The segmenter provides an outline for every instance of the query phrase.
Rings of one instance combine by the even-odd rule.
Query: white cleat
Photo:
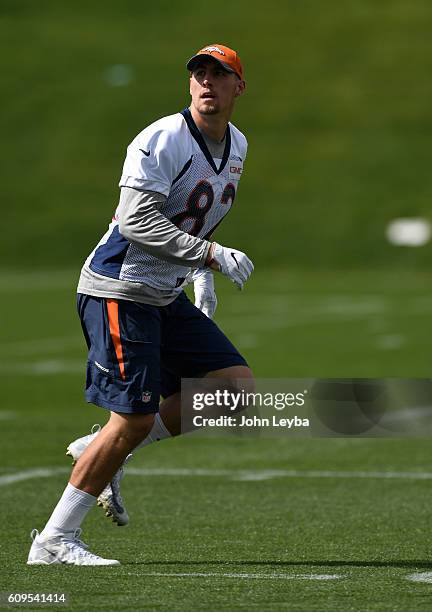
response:
[[[68,445],[66,455],[73,457],[73,464],[75,464],[78,459],[83,453],[87,447],[94,439],[99,433],[102,427],[98,424],[94,424],[91,429],[91,434],[79,438],[72,442]]]
[[[27,562],[28,565],[43,565],[58,564],[81,565],[91,566],[110,565],[120,565],[119,560],[110,559],[106,559],[92,553],[87,550],[88,546],[83,542],[79,538],[81,534],[81,529],[77,529],[74,533],[55,536],[43,539],[35,528],[31,533],[31,537],[33,541],[29,554]]]
[[[97,505],[103,508],[107,517],[119,526],[123,526],[129,524],[129,517],[123,502],[120,490],[120,482],[124,475],[124,470],[122,465],[109,484],[105,488],[98,497],[97,501]],[[91,430],[91,434],[79,438],[68,445],[66,455],[71,456],[73,460],[74,465],[87,447],[99,433],[101,429],[100,424],[95,424]],[[133,456],[131,454],[127,456],[123,466]]]

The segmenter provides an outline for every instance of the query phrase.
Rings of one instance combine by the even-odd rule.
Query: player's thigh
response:
[[[125,300],[117,300],[85,296],[79,296],[78,300],[79,312],[84,331],[89,344],[87,368],[86,395],[87,401],[117,413],[130,414],[143,414],[157,412],[160,394],[160,314],[158,308]]]
[[[162,375],[162,396],[167,397],[178,391],[181,385],[181,378],[200,378],[212,372],[222,371],[231,368],[245,368],[241,371],[248,377],[249,368],[246,360],[218,326],[191,303],[184,293],[177,299],[168,324],[164,330],[161,353]]]

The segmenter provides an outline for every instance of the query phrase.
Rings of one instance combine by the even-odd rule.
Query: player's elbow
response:
[[[124,220],[119,220],[118,225],[119,232],[124,238],[128,239],[128,228],[127,223],[124,222]]]
[[[120,216],[118,220],[118,225],[119,233],[130,242],[132,242],[134,237],[134,228],[133,224],[130,219],[126,216]]]

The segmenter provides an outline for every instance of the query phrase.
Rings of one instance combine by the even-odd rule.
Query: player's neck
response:
[[[224,138],[229,120],[224,117],[213,115],[202,115],[191,105],[190,109],[192,117],[198,129],[211,139],[217,142],[221,142]]]

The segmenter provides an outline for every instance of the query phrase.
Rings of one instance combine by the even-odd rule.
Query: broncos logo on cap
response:
[[[208,51],[211,53],[214,51],[224,56],[225,54],[226,53],[219,48],[219,47],[214,46],[210,46],[205,48],[201,51]]]

